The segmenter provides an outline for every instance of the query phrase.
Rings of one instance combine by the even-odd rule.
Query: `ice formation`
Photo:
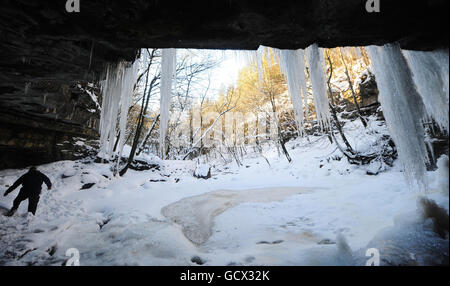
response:
[[[356,47],[354,48],[357,58],[362,58],[361,48],[360,47]]]
[[[99,157],[109,160],[113,157],[113,147],[117,131],[117,122],[119,110],[119,105],[126,106],[129,101],[127,97],[131,97],[133,89],[133,85],[129,86],[128,82],[133,80],[134,77],[133,72],[135,72],[134,66],[126,62],[119,62],[116,66],[109,65],[106,70],[106,79],[101,82],[102,98],[102,102],[100,124],[100,148]],[[121,124],[124,124],[121,119]],[[121,129],[122,125],[118,128]]]
[[[316,112],[317,119],[323,129],[329,125],[330,116],[328,96],[326,84],[325,67],[323,50],[318,48],[317,44],[313,44],[307,48],[307,57],[309,68],[311,84],[312,84],[313,96]]]
[[[449,89],[448,91],[449,77],[448,71],[449,69],[448,50],[426,52],[422,51],[413,51],[405,50],[403,51],[413,75],[413,79],[418,91],[421,96],[427,112],[436,122],[439,126],[441,130],[449,131]]]
[[[110,136],[111,131],[112,121],[117,120],[117,117],[112,116],[112,109],[113,101],[117,102],[119,101],[112,97],[117,96],[117,93],[113,93],[113,86],[116,82],[114,72],[112,67],[108,66],[106,70],[106,79],[101,82],[102,102],[100,122],[100,151],[98,156],[106,159],[110,159],[110,145],[108,144],[110,137],[115,138],[112,136]]]
[[[172,92],[173,79],[175,78],[176,66],[176,49],[170,48],[162,50],[161,75],[161,85],[160,108],[160,136],[159,141],[161,158],[165,159],[166,148],[165,147],[165,138],[166,138],[169,120],[170,107],[170,103]]]
[[[128,110],[131,100],[136,79],[137,69],[137,61],[133,64],[122,62],[118,63],[116,66],[108,66],[106,72],[106,79],[101,83],[102,97],[102,102],[100,124],[100,148],[99,157],[109,160],[114,156],[113,147],[117,134],[117,120],[120,112],[119,131],[120,129],[119,148],[119,158],[121,155],[124,143],[125,131],[127,120]]]
[[[234,56],[235,57],[240,61],[243,61],[247,63],[247,64],[256,63],[257,63],[257,51],[255,50],[233,50]]]
[[[263,47],[259,47],[258,50],[255,51],[255,57],[257,65],[258,71],[258,78],[260,83],[262,83],[264,71],[263,68],[263,59],[264,51]]]
[[[136,77],[138,69],[138,61],[135,61],[135,63],[129,67],[124,70],[122,81],[121,101],[120,106],[120,116],[119,127],[120,133],[118,145],[118,155],[117,166],[116,170],[119,170],[120,159],[122,155],[123,149],[125,143],[126,133],[126,129],[128,114],[128,110],[130,106],[131,100],[133,95],[134,85],[136,82]]]
[[[234,50],[234,55],[239,61],[243,61],[247,63],[249,65],[256,65],[257,70],[258,74],[258,79],[260,83],[262,82],[264,73],[263,65],[263,61],[264,53],[266,52],[267,48],[268,47],[261,46],[256,50]]]
[[[304,99],[307,95],[307,90],[305,74],[305,64],[304,51],[300,49],[298,50],[283,50],[279,51],[280,62],[280,66],[283,72],[286,76],[289,93],[291,97],[292,102],[294,111],[295,119],[300,136],[303,130],[304,114]]]
[[[379,100],[391,135],[397,147],[400,160],[405,170],[405,175],[408,182],[412,187],[416,182],[420,190],[426,190],[427,184],[425,175],[427,155],[426,148],[424,141],[424,130],[421,122],[424,117],[424,107],[422,100],[415,87],[410,70],[400,48],[397,44],[388,44],[381,47],[371,46],[367,48],[376,78],[379,91]]]

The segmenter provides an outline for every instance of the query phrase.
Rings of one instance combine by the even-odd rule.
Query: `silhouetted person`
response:
[[[28,172],[20,177],[3,195],[6,196],[20,185],[23,185],[18,195],[13,202],[13,206],[10,211],[5,215],[11,216],[15,213],[19,206],[22,201],[28,199],[28,211],[35,215],[40,196],[42,183],[46,184],[49,190],[51,189],[52,185],[48,177],[42,173],[37,170],[36,167],[31,167]]]

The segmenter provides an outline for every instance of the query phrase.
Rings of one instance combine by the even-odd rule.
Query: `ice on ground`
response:
[[[242,191],[222,190],[211,192],[197,196],[185,198],[162,209],[162,214],[174,222],[181,225],[184,234],[189,240],[198,245],[202,244],[208,240],[212,233],[212,229],[214,222],[214,218],[228,209],[243,203],[250,202],[270,202],[282,200],[291,195],[304,193],[311,190],[300,188],[278,188],[256,189]]]

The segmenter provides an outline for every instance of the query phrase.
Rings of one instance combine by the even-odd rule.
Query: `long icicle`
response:
[[[325,67],[323,50],[318,48],[317,44],[313,44],[307,48],[307,57],[309,68],[311,84],[312,84],[313,96],[316,112],[317,119],[322,128],[325,128],[329,126],[330,118],[329,102],[327,92],[325,72]]]
[[[422,99],[428,114],[437,122],[441,130],[449,131],[449,112],[448,75],[448,52],[438,51],[425,52],[423,51],[414,51],[404,50],[403,52],[407,60],[412,72],[414,81],[418,91]],[[441,68],[441,63],[444,63],[444,68],[446,65],[446,70]]]
[[[119,151],[123,149],[123,137],[125,133],[126,123],[126,118],[133,90],[137,70],[136,69],[136,63],[132,64],[125,62],[120,62],[114,66],[108,66],[106,72],[106,79],[101,83],[102,103],[100,125],[100,151],[98,156],[109,161],[114,158],[113,144],[117,136],[117,121],[120,109],[121,112],[121,118],[119,122],[119,128],[121,132],[120,140],[121,144]]]
[[[109,130],[107,130],[107,125],[108,123],[106,119],[108,117],[107,113],[109,110],[109,103],[108,92],[107,90],[109,85],[110,73],[110,69],[109,65],[106,69],[106,78],[100,84],[101,88],[102,100],[99,128],[100,134],[100,141],[99,148],[100,150],[98,154],[99,157],[106,159],[106,150],[105,150],[107,139],[108,134]]]
[[[115,139],[118,109],[120,103],[121,89],[121,80],[123,72],[124,64],[125,63],[121,62],[114,67],[110,66],[107,67],[107,73],[105,81],[102,82],[102,103],[100,131],[100,149],[99,156],[107,160],[111,160],[113,155],[113,150],[112,146]]]
[[[120,132],[119,140],[118,157],[117,163],[116,170],[119,170],[119,166],[121,161],[122,154],[125,143],[126,133],[126,128],[128,116],[128,112],[133,94],[134,85],[136,82],[136,78],[138,70],[138,61],[135,61],[135,63],[125,69],[124,75],[122,81],[122,93],[121,100],[119,128]]]
[[[166,158],[166,149],[165,142],[169,120],[170,103],[172,92],[173,79],[175,78],[176,66],[176,49],[170,48],[162,50],[161,75],[161,82],[160,111],[160,136],[159,141],[161,158],[164,159]]]
[[[372,46],[367,48],[376,78],[379,91],[379,98],[384,116],[391,135],[397,147],[400,161],[405,169],[405,176],[409,185],[412,186],[416,183],[420,190],[426,190],[427,184],[425,175],[427,155],[424,139],[424,132],[421,120],[424,118],[424,107],[421,99],[415,88],[410,70],[398,44],[388,44],[382,47]]]
[[[293,106],[295,119],[298,130],[300,136],[303,135],[304,111],[304,98],[307,94],[306,82],[305,75],[305,66],[304,51],[299,49],[300,50],[280,50],[279,54],[280,60],[280,66],[283,72],[286,76],[288,88],[291,99]]]

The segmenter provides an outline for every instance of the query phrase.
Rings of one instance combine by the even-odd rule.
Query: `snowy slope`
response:
[[[159,161],[162,171],[152,170],[139,172],[131,170],[122,178],[113,178],[108,165],[78,161],[64,161],[38,166],[40,170],[49,176],[55,187],[49,192],[44,186],[36,217],[26,215],[27,202],[23,202],[17,214],[10,218],[0,215],[0,265],[62,265],[67,258],[65,254],[68,248],[77,248],[81,254],[80,265],[198,265],[191,259],[198,255],[206,265],[323,265],[348,264],[365,265],[365,248],[371,243],[382,248],[393,235],[400,235],[397,242],[404,238],[397,229],[407,229],[409,235],[414,234],[417,242],[427,242],[432,250],[441,250],[445,242],[448,260],[448,239],[441,239],[431,232],[429,222],[422,223],[416,201],[422,194],[409,189],[397,162],[394,167],[376,176],[366,175],[368,167],[351,165],[344,159],[327,161],[331,154],[339,154],[326,138],[311,137],[309,142],[303,138],[287,143],[293,162],[289,163],[268,146],[263,154],[270,164],[261,156],[249,155],[244,159],[244,166],[239,167],[234,163],[223,165],[220,161],[212,162],[212,178],[206,180],[193,178],[196,161]],[[427,173],[431,188],[426,195],[448,210],[448,170],[442,157],[438,171]],[[371,147],[371,141],[354,122],[345,125],[351,144],[360,151]],[[0,186],[4,189],[27,170],[0,170]],[[0,207],[9,209],[18,189],[6,197],[0,197]],[[422,251],[417,245],[410,244],[418,263],[426,264],[428,260],[419,259]],[[186,237],[185,226],[194,225],[194,236]],[[205,232],[206,236],[193,243],[192,237]],[[96,183],[91,189],[80,190],[85,183]],[[373,126],[380,133],[386,127]],[[345,239],[351,250],[346,249]],[[379,251],[383,257],[384,248]]]

